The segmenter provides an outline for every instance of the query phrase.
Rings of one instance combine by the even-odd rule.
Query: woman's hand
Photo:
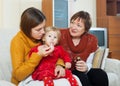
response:
[[[65,68],[69,69],[70,67],[71,69],[71,63],[70,62],[66,62],[65,64]]]
[[[86,72],[88,69],[86,62],[85,62],[82,60],[78,61],[77,60],[75,67],[77,68],[75,69],[82,72]]]
[[[38,52],[37,53],[42,56],[45,57],[51,54],[54,50],[54,49],[46,45],[40,45],[38,48]]]
[[[65,70],[62,66],[58,65],[57,65],[55,69],[55,76],[57,76],[57,78],[62,77],[66,76],[65,75]]]

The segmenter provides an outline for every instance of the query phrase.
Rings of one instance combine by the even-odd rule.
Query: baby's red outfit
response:
[[[70,58],[67,52],[65,51],[64,50],[61,46],[56,46],[54,49],[53,53],[46,57],[43,57],[39,64],[35,70],[32,75],[32,78],[35,80],[43,80],[45,85],[46,86],[54,86],[53,79],[57,79],[57,77],[55,75],[54,70],[55,72],[56,63],[58,59],[59,58],[64,59],[62,60],[66,63],[67,62],[71,62]],[[70,70],[66,69],[66,73],[65,78],[67,78],[71,85],[72,86],[78,86],[78,84],[76,80],[73,76]],[[32,56],[30,55],[34,52],[38,52],[37,48],[39,47],[37,46],[33,48],[32,48],[29,55]]]

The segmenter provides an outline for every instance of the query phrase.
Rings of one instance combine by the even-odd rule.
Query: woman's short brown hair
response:
[[[89,13],[84,11],[80,11],[76,13],[71,17],[70,22],[76,20],[77,18],[82,19],[85,25],[85,31],[88,32],[92,24],[92,23]]]
[[[46,18],[44,14],[39,10],[37,8],[31,7],[27,9],[22,13],[21,17],[20,28],[24,33],[24,34],[30,38],[32,38],[31,35],[31,29],[40,24],[45,20],[46,20]]]

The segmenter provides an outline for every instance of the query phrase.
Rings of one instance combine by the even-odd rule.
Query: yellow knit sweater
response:
[[[31,57],[32,58],[28,58],[28,54],[31,48],[39,44],[35,42],[34,42],[30,39],[21,31],[19,31],[16,35],[11,41],[11,45],[10,49],[12,64],[12,75],[11,82],[17,85],[18,83],[26,78],[31,74],[32,74],[32,73],[36,67],[39,63],[42,58],[41,56],[36,53],[33,53]],[[59,64],[63,65],[63,61],[59,60],[58,63]]]

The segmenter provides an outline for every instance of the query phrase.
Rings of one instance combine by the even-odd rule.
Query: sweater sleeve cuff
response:
[[[64,67],[65,67],[64,61],[63,60],[59,58],[56,64],[56,65],[60,65]]]

